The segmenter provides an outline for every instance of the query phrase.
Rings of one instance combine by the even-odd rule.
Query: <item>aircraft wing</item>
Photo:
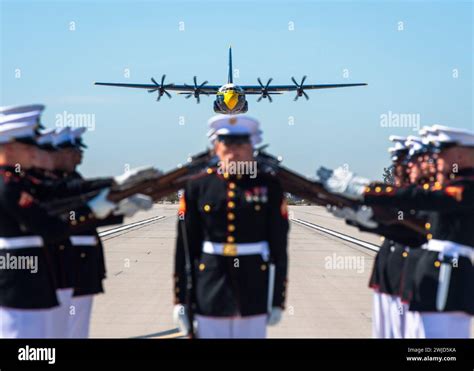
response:
[[[309,90],[323,89],[336,88],[349,87],[360,86],[364,86],[368,84],[364,83],[355,83],[353,84],[310,84],[297,86],[295,85],[272,85],[268,86],[267,91],[271,93],[276,92],[274,93],[289,91],[297,91],[298,89]],[[246,94],[261,94],[262,86],[256,85],[239,85],[244,90]]]
[[[151,90],[155,90],[161,86],[153,84],[139,84],[119,83],[115,83],[95,82],[94,85],[109,86],[120,87],[142,89]],[[183,84],[184,85],[174,84],[168,84],[163,87],[168,91],[185,92],[193,92],[195,88],[191,85]],[[219,90],[220,86],[214,85],[206,85],[199,88],[200,91],[206,93],[215,93]]]

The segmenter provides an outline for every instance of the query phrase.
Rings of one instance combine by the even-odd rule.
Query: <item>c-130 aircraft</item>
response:
[[[229,46],[228,73],[228,82],[223,85],[208,85],[208,81],[198,84],[196,75],[193,79],[194,84],[190,85],[186,84],[180,85],[172,83],[165,84],[166,75],[163,75],[159,84],[152,76],[151,80],[153,84],[103,83],[105,82],[95,82],[95,85],[122,87],[143,89],[147,89],[149,93],[158,92],[157,102],[164,95],[171,99],[171,94],[167,91],[174,91],[188,99],[192,97],[196,98],[197,103],[200,103],[200,95],[206,95],[215,94],[214,109],[215,113],[232,114],[244,113],[248,111],[248,103],[246,99],[246,95],[260,95],[256,102],[260,102],[263,98],[273,102],[272,95],[283,94],[283,92],[296,92],[294,100],[298,100],[298,98],[304,96],[308,101],[309,97],[304,90],[310,90],[362,86],[368,85],[365,83],[341,84],[309,84],[305,85],[306,76],[303,77],[299,84],[293,76],[291,79],[294,85],[270,85],[273,80],[271,77],[264,86],[260,78],[257,79],[259,85],[237,85],[233,83],[232,54],[232,48]]]

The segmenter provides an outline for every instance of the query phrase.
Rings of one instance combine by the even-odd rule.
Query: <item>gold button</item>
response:
[[[228,173],[224,173],[223,176],[226,180],[227,179],[229,178],[229,174]]]
[[[226,256],[236,256],[237,254],[237,249],[236,245],[231,243],[226,243],[228,244],[224,244],[223,251],[223,255]]]
[[[426,183],[423,185],[423,189],[426,190],[430,189],[429,188],[429,184],[427,183]]]
[[[432,239],[432,234],[430,233],[428,234],[427,235],[427,239],[430,240]]]
[[[231,189],[235,189],[236,188],[236,184],[234,182],[230,182],[228,185],[229,188]]]
[[[77,221],[76,220],[72,220],[71,223],[72,225],[76,225],[77,223]]]
[[[386,192],[390,192],[394,189],[393,188],[389,186],[386,188]]]
[[[429,230],[431,228],[431,224],[430,223],[426,223],[425,225],[425,229]]]
[[[228,231],[231,232],[235,231],[235,225],[231,224],[229,224],[228,227]]]
[[[199,270],[202,271],[205,269],[205,264],[201,263],[199,266]]]
[[[434,263],[434,266],[437,268],[439,268],[441,264],[440,261],[436,260]]]
[[[235,207],[235,203],[233,201],[229,201],[227,205],[229,207],[227,208],[233,209]]]
[[[86,220],[86,217],[85,216],[81,216],[79,220],[82,222]]]
[[[260,268],[261,268],[262,271],[265,271],[267,268],[268,267],[264,264],[262,264]]]
[[[80,256],[81,258],[85,258],[86,256],[86,254],[85,253],[81,253]]]
[[[228,196],[229,198],[233,198],[235,196],[235,192],[231,190],[229,191],[228,192]]]
[[[206,204],[203,208],[205,212],[209,212],[211,209],[210,205]]]
[[[402,255],[405,259],[408,255],[408,254],[406,251],[402,253]]]
[[[208,174],[212,174],[213,172],[212,168],[208,168],[207,171]]]
[[[370,187],[366,187],[365,190],[366,194],[367,193],[371,191],[371,188]]]
[[[255,211],[260,211],[261,210],[261,206],[257,204],[256,206],[255,204],[255,208],[254,206]]]
[[[235,240],[236,239],[232,236],[228,236],[227,238],[227,242],[229,243],[233,243]]]
[[[375,188],[375,192],[378,193],[380,193],[382,189],[380,189],[382,188],[378,186]]]
[[[233,220],[235,219],[235,214],[231,212],[230,211],[227,215],[228,220],[232,221]]]

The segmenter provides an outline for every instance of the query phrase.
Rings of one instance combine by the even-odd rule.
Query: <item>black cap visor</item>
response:
[[[246,134],[239,134],[237,135],[218,135],[217,138],[218,141],[223,143],[227,145],[233,145],[231,144],[238,145],[246,144],[250,143],[250,135]]]

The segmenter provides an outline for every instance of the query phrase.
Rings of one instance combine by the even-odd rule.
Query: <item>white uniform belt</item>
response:
[[[20,237],[0,237],[0,249],[10,249],[31,248],[36,248],[43,247],[44,245],[42,237],[38,236],[24,236]]]
[[[75,246],[93,246],[97,245],[98,241],[95,235],[88,235],[80,236],[82,235],[79,235],[75,236],[70,236],[70,240],[72,245]]]
[[[269,254],[269,247],[267,241],[263,241],[251,243],[220,243],[208,241],[204,241],[202,250],[204,253],[217,255],[230,256],[255,255],[261,255],[264,260],[268,262]]]
[[[468,257],[474,265],[474,247],[466,246],[468,245],[463,245],[450,241],[432,239],[428,241],[429,242],[421,247],[427,250],[438,252],[442,253],[443,255],[455,257],[459,256]]]

